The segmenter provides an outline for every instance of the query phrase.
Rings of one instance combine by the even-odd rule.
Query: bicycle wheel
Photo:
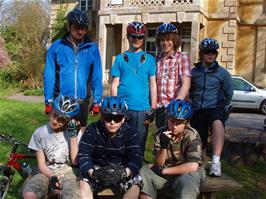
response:
[[[5,199],[6,196],[9,189],[10,183],[10,179],[8,177],[4,176],[0,176],[0,197],[1,199]]]

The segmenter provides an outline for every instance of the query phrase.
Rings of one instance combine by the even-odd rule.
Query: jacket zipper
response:
[[[201,102],[200,109],[202,109],[203,101],[204,95],[206,88],[205,89],[206,77],[206,72],[204,72],[204,78],[203,91],[201,99]]]
[[[78,64],[77,55],[78,49],[76,48],[74,48],[74,55],[75,59],[74,70],[74,98],[77,99],[77,69],[78,65],[76,64]]]

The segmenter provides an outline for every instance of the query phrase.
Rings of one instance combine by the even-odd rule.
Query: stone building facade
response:
[[[266,0],[78,0],[65,3],[71,8],[83,5],[84,10],[84,1],[91,5],[87,10],[91,19],[90,33],[99,45],[106,82],[108,79],[108,72],[116,55],[127,49],[128,45],[126,35],[126,28],[129,22],[134,21],[140,21],[146,24],[149,31],[145,39],[145,50],[154,55],[158,53],[155,44],[155,31],[157,26],[164,22],[169,22],[173,23],[178,27],[179,33],[182,37],[183,43],[180,50],[187,52],[190,55],[191,63],[198,62],[198,47],[199,41],[205,37],[212,37],[218,40],[221,47],[219,50],[218,61],[233,74],[237,74],[243,76],[249,80],[258,84],[266,87]],[[55,7],[59,5],[58,1],[51,1],[51,10],[55,12]],[[51,23],[55,19],[51,13]]]

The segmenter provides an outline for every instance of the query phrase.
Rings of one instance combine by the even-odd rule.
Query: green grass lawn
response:
[[[18,102],[13,100],[1,99],[0,97],[0,133],[9,134],[27,143],[35,129],[44,124],[48,121],[48,117],[43,113],[44,107],[43,103],[36,103]],[[232,167],[225,162],[223,162],[223,172],[232,177],[245,186],[243,189],[237,192],[221,193],[218,194],[217,198],[224,199],[266,199],[266,187],[265,189],[266,181],[266,161],[262,162],[257,162],[254,166],[250,167],[244,167],[236,168]],[[9,192],[8,199],[15,199],[20,198],[18,193],[22,183],[20,176],[16,175]],[[147,142],[146,149],[147,147],[146,156],[146,160],[152,161],[153,159],[151,151],[152,151],[152,140],[155,130],[154,126],[151,126]],[[0,143],[0,164],[6,161],[11,148],[8,144]],[[19,149],[24,152],[26,151],[24,148]]]

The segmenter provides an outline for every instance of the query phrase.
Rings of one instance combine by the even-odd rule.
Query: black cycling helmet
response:
[[[180,99],[176,100],[171,100],[170,104],[168,105],[166,110],[167,116],[167,117],[172,118],[174,118],[180,120],[186,120],[190,119],[193,113],[192,107],[190,103],[188,102],[186,102]]]
[[[69,25],[76,24],[81,25],[88,26],[88,18],[85,12],[82,11],[78,9],[73,9],[75,10],[70,11],[67,16],[67,18]]]
[[[104,98],[101,103],[101,109],[100,109],[102,114],[106,114],[121,115],[125,115],[127,109],[127,105],[126,105],[125,101],[118,97],[114,96],[108,96]]]
[[[200,42],[199,47],[199,49],[202,50],[217,50],[219,47],[219,43],[217,42],[218,41],[212,38],[205,38]]]
[[[78,104],[77,100],[66,96],[60,95],[59,96],[55,98],[53,105],[53,109],[62,117],[67,118],[71,118],[75,116],[79,113],[80,109],[79,102]]]

